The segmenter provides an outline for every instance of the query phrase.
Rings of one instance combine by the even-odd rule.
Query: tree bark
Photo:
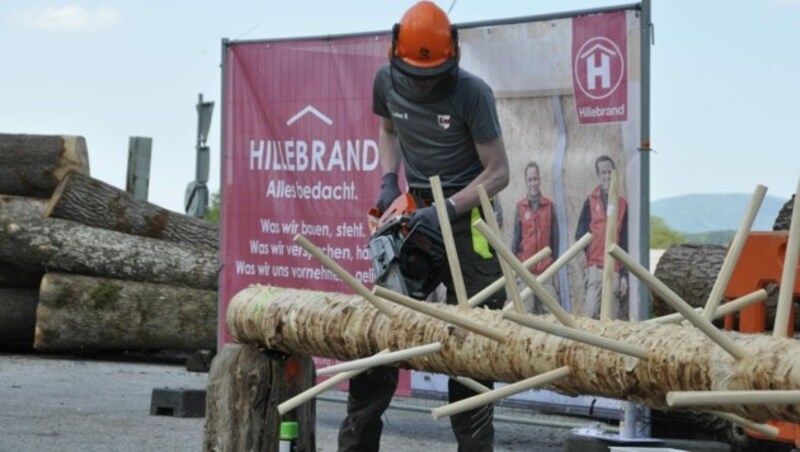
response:
[[[664,283],[690,305],[694,307],[704,307],[721,268],[727,252],[725,247],[717,245],[681,244],[670,247],[665,251],[655,269],[654,276]],[[666,302],[655,294],[652,295],[652,314],[656,317],[676,312]]]
[[[773,226],[773,230],[776,231],[789,230],[791,221],[791,217],[793,212],[793,206],[795,195],[792,195],[791,199],[784,204],[779,212],[778,216],[777,216]]]
[[[315,451],[315,405],[313,401],[299,407],[281,418],[277,414],[277,405],[313,384],[313,364],[309,356],[296,355],[278,356],[268,356],[253,345],[226,344],[213,360],[208,380],[206,416],[203,451],[254,451],[277,452],[279,441],[278,433],[280,422],[292,420],[299,423],[298,451]]]
[[[202,219],[192,217],[167,210],[149,202],[137,199],[125,191],[81,173],[70,171],[54,191],[44,216],[72,220],[90,226],[136,235],[195,245],[203,245],[216,251],[219,247],[219,226]]]
[[[93,350],[112,349],[137,349],[195,350],[214,348],[216,343],[217,302],[217,292],[159,284],[154,284],[67,274],[47,273],[42,280],[37,311],[34,348],[41,351]]]
[[[61,179],[69,169],[74,169],[85,174],[89,174],[89,161],[85,138],[78,136],[0,134],[0,193],[11,195],[45,198],[49,197]]]
[[[204,289],[217,289],[218,253],[207,248],[174,243],[95,228],[64,220],[51,218],[14,220],[0,217],[0,260],[61,272],[167,284]]]
[[[36,307],[38,299],[38,289],[18,289],[0,288],[0,345],[23,346],[33,345]]]
[[[7,216],[17,218],[30,218],[28,217],[43,218],[47,203],[47,199],[6,195],[0,194],[0,216]]]
[[[230,334],[240,343],[255,344],[275,350],[348,360],[372,355],[385,348],[397,350],[434,342],[442,343],[441,352],[399,363],[402,367],[481,379],[514,382],[564,366],[572,368],[570,376],[552,384],[551,389],[569,395],[585,394],[629,400],[660,409],[667,409],[665,398],[668,391],[750,390],[800,389],[800,342],[771,336],[726,333],[745,351],[745,358],[737,361],[695,328],[681,325],[658,325],[617,321],[599,321],[583,317],[575,318],[578,329],[645,348],[652,354],[646,359],[638,359],[526,328],[502,319],[500,312],[480,309],[462,311],[456,306],[437,307],[507,333],[506,341],[501,343],[430,318],[404,308],[396,308],[394,319],[387,318],[363,299],[349,295],[317,292],[254,285],[237,293],[230,302],[226,320]],[[708,408],[737,414],[758,421],[773,419],[800,422],[799,404],[775,406],[712,406]],[[555,322],[554,316],[540,317]]]

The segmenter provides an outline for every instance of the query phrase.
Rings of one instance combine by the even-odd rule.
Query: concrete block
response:
[[[152,392],[150,412],[151,415],[158,415],[178,417],[204,417],[206,405],[206,389],[166,388],[154,388]]]

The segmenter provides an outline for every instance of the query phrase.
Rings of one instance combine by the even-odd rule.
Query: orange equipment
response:
[[[774,232],[751,232],[748,236],[737,264],[732,274],[725,292],[726,299],[735,299],[772,284],[780,284],[787,247],[788,231],[778,231]],[[761,301],[741,310],[739,314],[738,331],[744,333],[760,334],[767,331],[765,302]],[[769,424],[779,429],[778,437],[773,439],[745,428],[747,435],[760,439],[793,443],[795,447],[800,447],[800,425],[779,421],[768,421]],[[735,330],[734,314],[730,314],[725,317],[724,326],[726,330]],[[800,297],[800,267],[799,265],[793,291],[793,297]],[[793,338],[795,326],[789,321],[788,336]],[[793,303],[789,319],[795,319],[795,308]]]

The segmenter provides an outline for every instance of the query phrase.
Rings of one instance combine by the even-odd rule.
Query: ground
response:
[[[202,451],[204,419],[150,415],[152,391],[157,388],[206,389],[207,373],[188,372],[183,364],[169,364],[105,358],[86,359],[67,356],[46,356],[34,354],[0,354],[0,452],[33,451],[85,452],[90,451]],[[521,451],[550,452],[564,451],[591,452],[609,450],[605,443],[576,436],[571,429],[597,422],[583,418],[537,413],[527,408],[498,407],[496,411],[496,452]],[[392,407],[385,413],[382,450],[395,452],[456,451],[456,446],[448,420],[433,420],[429,411],[444,402],[422,399],[396,398]],[[338,427],[344,413],[345,393],[331,390],[317,400],[316,444],[318,452],[335,452]],[[726,450],[703,446],[694,440],[670,446],[682,450]]]
[[[0,451],[57,451],[61,452],[112,451],[199,451],[202,447],[204,419],[149,415],[153,388],[170,388],[205,389],[208,374],[187,372],[184,365],[118,361],[24,354],[0,354]],[[433,421],[428,411],[434,402],[426,401],[428,406],[410,402],[400,404],[401,408],[388,410],[384,418],[383,450],[406,452],[425,450],[436,451],[456,450],[448,420]],[[497,451],[532,451],[553,452],[563,450],[564,439],[569,435],[569,428],[537,426],[513,422],[499,422],[495,423],[497,433]],[[337,428],[344,412],[343,394],[334,392],[317,402],[317,450],[321,452],[335,452]],[[498,409],[498,415],[531,420],[530,414]]]

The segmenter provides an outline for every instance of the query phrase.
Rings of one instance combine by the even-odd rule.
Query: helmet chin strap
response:
[[[397,68],[390,61],[390,76],[393,90],[406,99],[415,102],[425,103],[434,102],[444,99],[452,92],[455,87],[458,76],[458,65],[456,65],[449,71],[439,77],[434,87],[424,93],[422,93],[414,87],[410,77]]]

